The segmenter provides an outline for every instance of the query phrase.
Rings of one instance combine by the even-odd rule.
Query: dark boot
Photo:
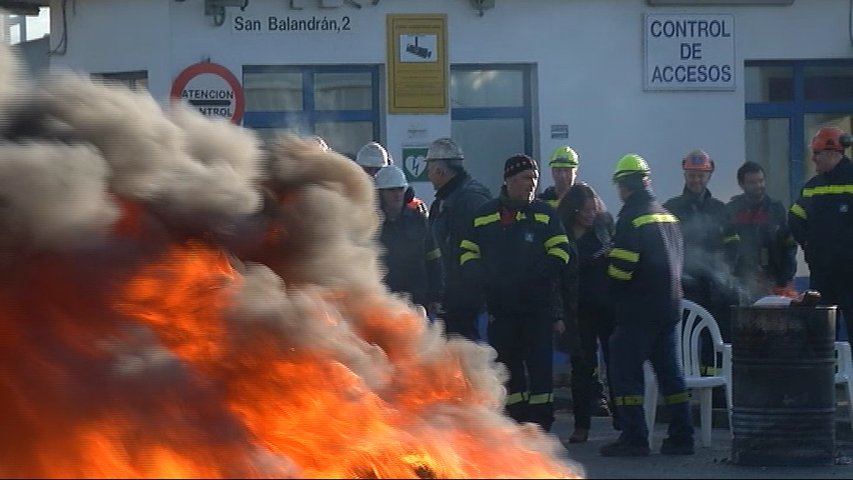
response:
[[[605,445],[601,447],[600,452],[601,455],[607,457],[632,457],[649,456],[650,452],[650,449],[647,443],[638,441],[634,442],[627,441],[621,438],[616,441]]]
[[[603,398],[599,398],[592,401],[592,406],[591,410],[593,416],[600,417],[606,417],[611,416],[611,412],[608,405],[607,400]]]
[[[523,423],[531,421],[530,414],[527,402],[520,402],[511,405],[507,405],[505,408],[507,415],[519,423]]]
[[[659,452],[663,455],[693,455],[695,452],[693,438],[678,438],[668,437],[664,439]]]
[[[551,427],[555,419],[554,414],[553,402],[549,402],[544,404],[537,404],[529,405],[528,403],[527,410],[528,419],[527,421],[539,424],[545,432],[550,432]]]
[[[575,428],[574,432],[573,432],[569,438],[569,443],[583,443],[588,440],[589,432],[589,428]]]

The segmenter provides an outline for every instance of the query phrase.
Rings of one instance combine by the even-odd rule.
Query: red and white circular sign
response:
[[[245,106],[245,99],[243,89],[236,77],[227,69],[221,65],[207,62],[203,62],[189,66],[180,73],[174,81],[170,94],[171,98],[184,100],[204,115],[209,116],[216,116],[229,118],[232,122],[239,125],[243,117]]]

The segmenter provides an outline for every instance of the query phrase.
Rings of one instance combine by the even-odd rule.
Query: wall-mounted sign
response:
[[[402,146],[403,169],[407,179],[410,182],[425,182],[429,180],[426,173],[426,158],[428,146]]]
[[[734,16],[730,14],[645,14],[645,69],[644,90],[735,90],[735,65]]]
[[[260,16],[255,16],[244,14],[233,15],[230,22],[231,32],[236,34],[245,33],[276,33],[281,34],[302,32],[319,33],[341,33],[353,31],[352,17],[348,15],[290,15],[276,16],[272,15]]]
[[[205,116],[215,116],[229,118],[234,124],[240,124],[244,113],[245,105],[244,92],[237,78],[226,68],[218,64],[203,62],[189,66],[180,73],[174,81],[170,94],[171,98],[184,100]]]
[[[681,5],[690,6],[713,5],[791,5],[795,0],[647,0],[648,5]]]
[[[550,128],[551,134],[551,139],[569,139],[569,129],[567,124],[552,124]]]
[[[446,19],[446,14],[400,14],[387,16],[387,39],[388,93],[389,113],[446,113],[448,109],[448,69]]]

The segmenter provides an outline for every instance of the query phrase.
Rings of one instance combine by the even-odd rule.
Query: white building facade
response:
[[[787,203],[812,172],[807,140],[820,125],[837,125],[849,131],[853,102],[853,42],[850,29],[851,5],[848,0],[679,1],[665,0],[79,0],[35,2],[51,7],[51,66],[104,75],[147,89],[164,103],[174,88],[210,114],[230,115],[264,135],[286,128],[323,136],[334,149],[350,155],[370,139],[381,142],[412,177],[420,198],[433,198],[418,158],[432,139],[450,135],[463,146],[469,171],[497,193],[505,158],[522,151],[546,163],[550,150],[568,143],[581,155],[580,178],[594,186],[613,210],[619,205],[609,179],[616,161],[625,153],[641,153],[651,165],[654,185],[662,201],[681,192],[683,182],[679,161],[690,150],[702,148],[716,160],[717,169],[709,189],[724,202],[739,191],[734,172],[748,158],[766,166],[771,194]],[[200,62],[223,67],[238,83],[195,76],[183,70]],[[542,172],[543,187],[551,183],[547,167]]]

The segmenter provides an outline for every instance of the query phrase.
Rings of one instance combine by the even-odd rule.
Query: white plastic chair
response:
[[[716,321],[707,310],[695,303],[688,300],[682,300],[682,321],[676,325],[676,355],[685,377],[686,387],[699,394],[700,408],[701,442],[704,447],[711,446],[712,422],[712,392],[714,388],[720,387],[724,388],[728,413],[730,434],[731,430],[732,397],[731,390],[731,345],[723,343],[720,331]],[[644,404],[646,421],[649,431],[649,443],[651,444],[656,414],[659,388],[651,364],[647,361],[644,365],[645,383]],[[711,336],[714,352],[714,366],[720,373],[714,376],[702,376],[700,357],[700,334],[707,329]],[[722,358],[722,365],[718,364],[717,353]]]
[[[850,343],[846,342],[835,342],[836,369],[835,374],[835,384],[846,384],[847,398],[849,410],[849,420],[853,426],[853,357],[851,357],[851,350]]]

